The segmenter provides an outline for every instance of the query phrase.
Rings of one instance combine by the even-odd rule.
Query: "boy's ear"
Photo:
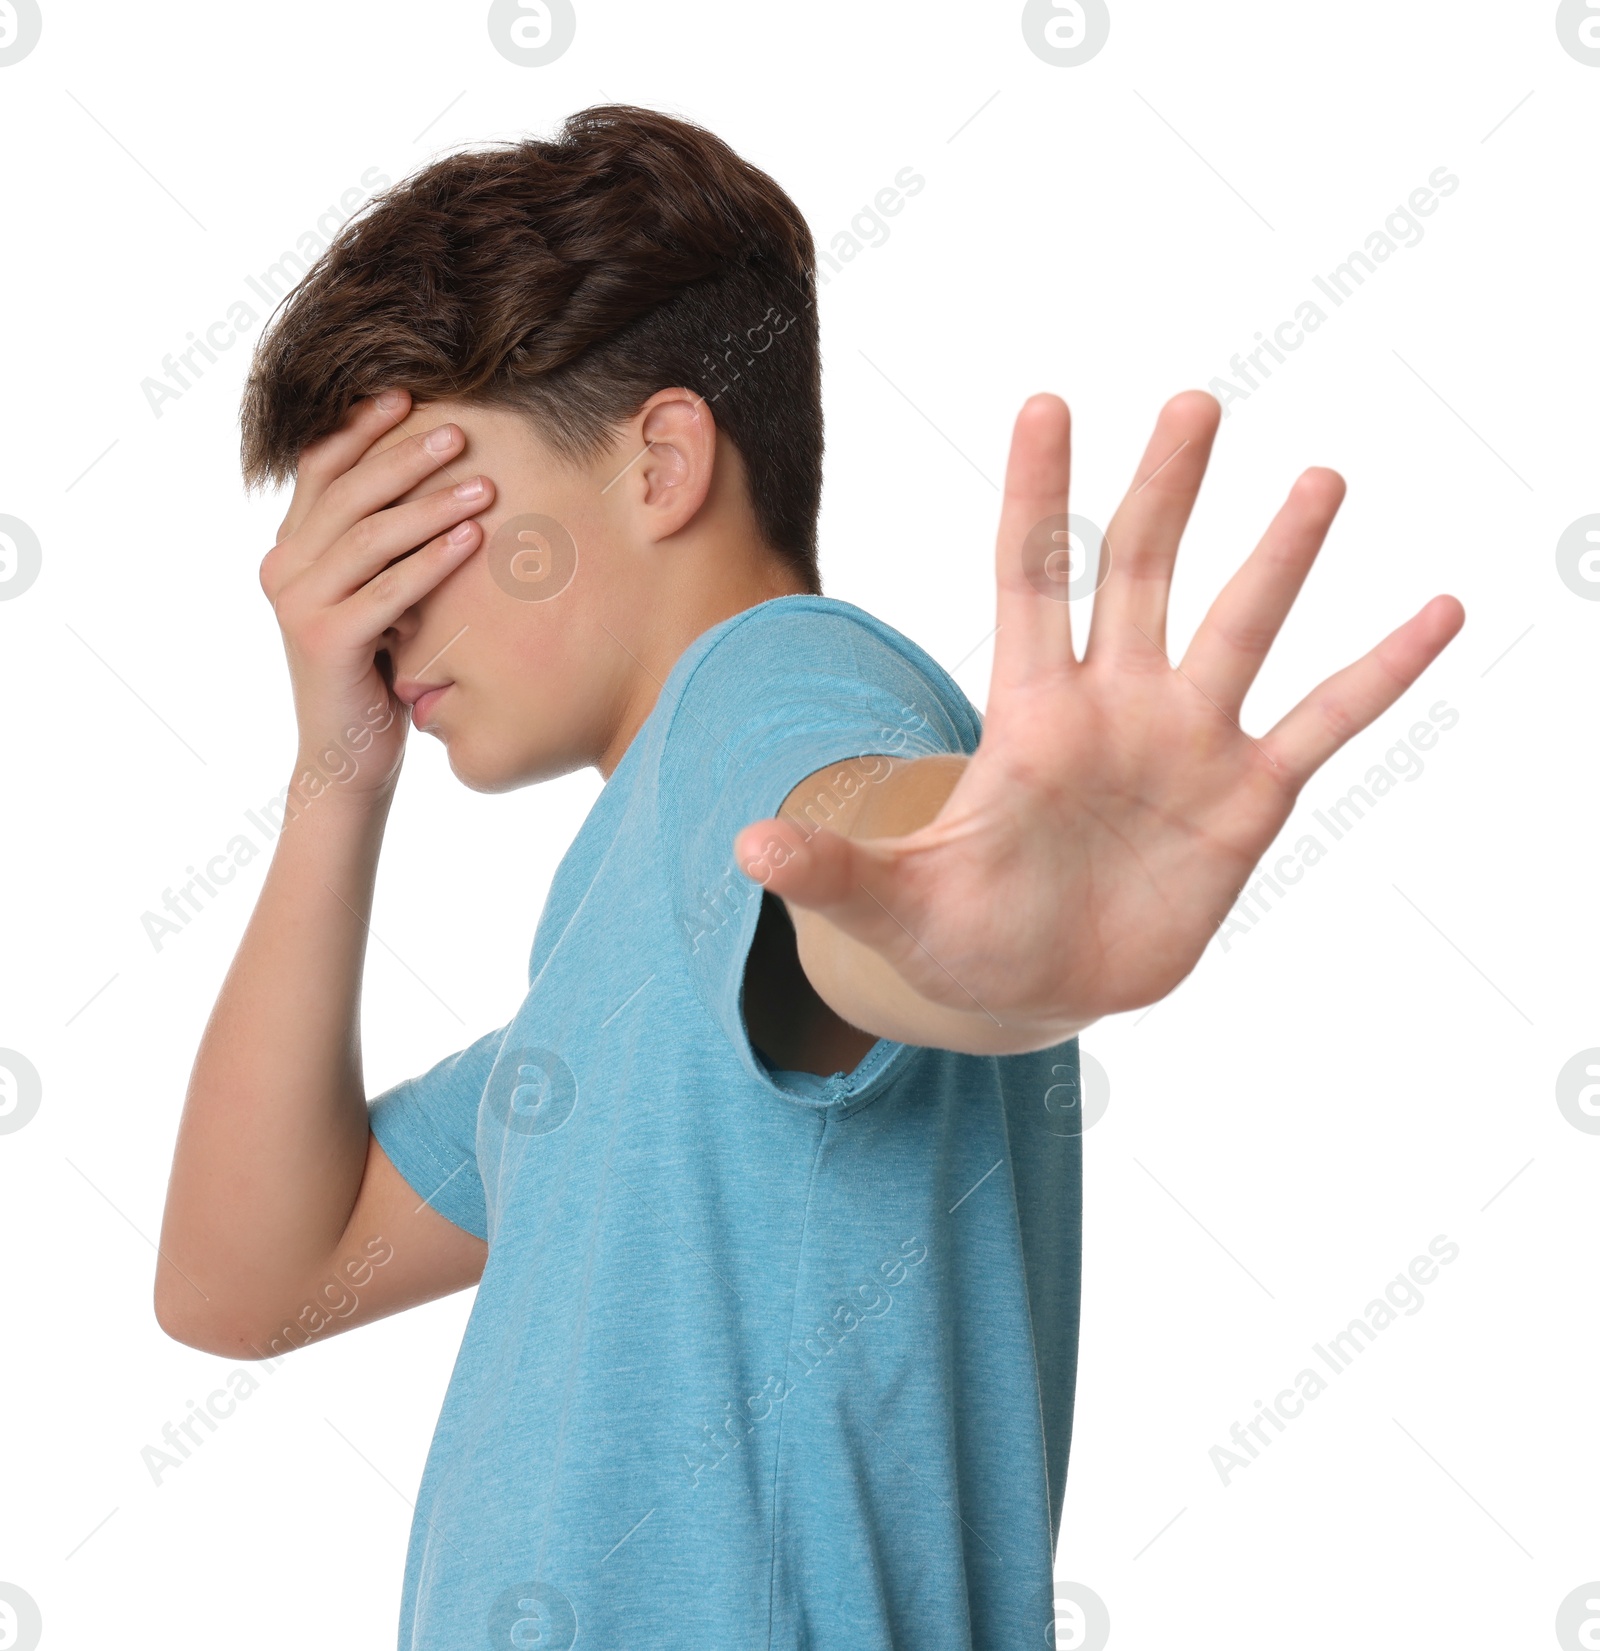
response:
[[[717,448],[716,424],[707,401],[692,390],[677,388],[656,392],[640,411],[637,428],[642,455],[635,467],[634,496],[646,519],[649,538],[666,538],[688,526],[710,495]]]

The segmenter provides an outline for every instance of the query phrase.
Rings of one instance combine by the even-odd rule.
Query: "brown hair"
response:
[[[656,390],[681,386],[704,396],[743,460],[762,538],[815,589],[823,443],[814,243],[802,215],[777,183],[695,123],[631,105],[599,105],[570,116],[553,141],[531,139],[447,156],[384,191],[347,224],[274,314],[256,347],[241,406],[241,463],[247,487],[290,480],[304,447],[335,430],[354,401],[394,384],[421,401],[445,399],[522,411],[551,450],[574,463],[589,463]]]

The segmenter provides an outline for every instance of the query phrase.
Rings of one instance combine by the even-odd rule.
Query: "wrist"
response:
[[[371,777],[349,762],[330,761],[327,749],[302,746],[296,753],[285,800],[285,824],[310,812],[332,811],[381,816],[386,814],[397,789],[398,764],[380,777]]]

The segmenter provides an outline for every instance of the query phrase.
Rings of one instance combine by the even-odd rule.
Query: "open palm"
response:
[[[1207,466],[1221,411],[1212,396],[1186,391],[1164,407],[1134,482],[1105,533],[1105,570],[1082,659],[1075,656],[1067,589],[1048,564],[1051,520],[1065,513],[1070,471],[1070,413],[1060,398],[1039,394],[1026,403],[1015,425],[997,543],[998,631],[982,742],[930,824],[903,836],[851,839],[824,830],[802,840],[765,885],[876,951],[923,998],[1005,1028],[1005,1046],[1039,1047],[1067,1036],[1100,1015],[1150,1004],[1172,989],[1194,966],[1313,772],[1401,695],[1457,632],[1465,615],[1454,597],[1439,596],[1355,663],[1326,679],[1259,739],[1240,726],[1241,705],[1321,546],[1345,492],[1338,474],[1317,468],[1302,474],[1257,547],[1218,596],[1179,662],[1170,661],[1164,633],[1175,556]]]

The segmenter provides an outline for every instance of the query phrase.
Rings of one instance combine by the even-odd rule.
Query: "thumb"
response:
[[[816,911],[842,928],[864,939],[877,929],[886,912],[875,895],[887,896],[887,865],[882,851],[821,826],[809,831],[788,820],[772,818],[744,827],[734,841],[735,860],[743,872],[765,889],[791,903]]]

